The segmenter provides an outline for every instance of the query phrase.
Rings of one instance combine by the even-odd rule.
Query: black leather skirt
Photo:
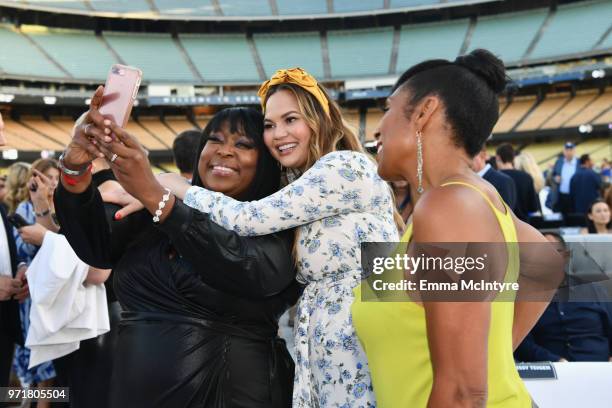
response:
[[[138,312],[122,312],[118,343],[114,356],[114,369],[111,383],[110,406],[114,408],[133,407],[166,407],[170,408],[189,407],[226,408],[235,407],[264,408],[291,407],[294,370],[294,365],[283,340],[277,337],[277,333],[267,333],[263,330],[248,330],[228,323],[164,313]]]

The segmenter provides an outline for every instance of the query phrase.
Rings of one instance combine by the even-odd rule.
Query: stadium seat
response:
[[[276,0],[278,10],[280,15],[304,15],[327,14],[327,0],[310,0],[306,1],[284,0]]]
[[[585,2],[559,6],[552,20],[546,29],[529,57],[531,59],[539,59],[585,52],[591,50],[609,28],[612,14],[612,3],[608,0]]]
[[[577,127],[584,124],[591,124],[595,119],[612,106],[612,87],[608,87],[606,91],[593,100],[587,105],[577,114],[570,119],[565,125],[565,127]]]
[[[101,80],[105,79],[111,65],[118,62],[100,39],[96,37],[93,31],[49,29],[41,26],[23,26],[22,31],[28,35],[75,78],[81,78]]]
[[[91,6],[97,11],[120,13],[152,13],[152,10],[149,4],[146,0],[105,0],[103,1],[90,1]]]
[[[125,129],[128,132],[138,139],[143,146],[149,150],[166,150],[169,148],[152,134],[144,128],[136,121],[133,119],[127,122]]]
[[[253,37],[267,77],[269,77],[278,69],[298,66],[305,69],[314,76],[318,78],[324,78],[323,61],[321,46],[321,41],[319,32],[302,32],[304,33],[264,34],[254,34]],[[287,47],[288,40],[292,46]]]
[[[10,25],[0,24],[0,42],[3,46],[3,49],[0,53],[0,70],[14,75],[23,76],[60,78],[64,78],[67,76],[59,69],[42,53],[23,36],[14,26]],[[10,46],[11,53],[5,51],[4,46]]]
[[[59,142],[49,138],[42,134],[21,123],[5,117],[4,121],[7,137],[19,150],[47,150],[60,151],[64,149],[65,145]]]
[[[212,16],[216,15],[214,6],[210,0],[182,0],[178,2],[175,0],[154,0],[155,5],[161,14],[178,15],[208,16]]]
[[[164,121],[173,131],[177,135],[182,132],[188,130],[200,130],[196,126],[184,117],[182,116],[165,116]]]
[[[458,56],[464,41],[468,28],[469,20],[463,19],[443,23],[421,24],[406,26],[402,26],[401,30],[398,54],[397,73],[401,73],[412,66],[427,59],[438,58],[453,60]]]
[[[210,82],[234,83],[247,82],[256,82],[261,81],[253,57],[245,36],[240,34],[198,35],[183,34],[179,37],[186,51],[205,81]]]
[[[37,132],[43,134],[49,138],[58,142],[62,145],[65,146],[69,144],[71,140],[71,133],[63,129],[59,128],[53,124],[40,117],[23,116],[19,119],[23,124],[31,128]]]
[[[484,48],[489,50],[502,59],[506,64],[521,61],[535,35],[537,34],[548,12],[546,8],[531,11],[505,14],[478,18],[476,26],[472,34],[470,45],[470,50],[478,48]]]
[[[35,0],[28,0],[27,3],[32,5],[53,8],[63,9],[82,10],[84,11],[89,10],[86,5],[84,1],[57,1]]]
[[[348,110],[343,110],[343,116],[346,121],[355,133],[356,136],[360,137],[360,116],[359,111],[358,111],[354,109],[350,109]]]
[[[548,119],[541,127],[543,129],[551,129],[564,127],[565,125],[573,116],[577,114],[589,104],[597,98],[597,91],[593,90],[588,90],[586,91],[579,91],[567,104]]]
[[[384,1],[382,0],[361,0],[357,1],[351,0],[334,0],[334,11],[337,13],[344,13],[364,11],[379,9],[383,9]]]
[[[328,44],[332,78],[348,77],[380,76],[389,74],[393,33],[393,28],[383,28],[379,29],[328,31]]]
[[[271,8],[268,0],[221,0],[219,3],[224,16],[263,16],[272,14]]]
[[[171,148],[175,135],[175,133],[162,122],[158,116],[140,116],[138,119],[138,123],[144,128],[152,134],[164,144],[168,149]]]
[[[149,33],[145,34],[104,32],[104,37],[112,47],[128,65],[136,66],[143,71],[143,82],[167,82],[171,83],[182,82],[192,83],[196,81],[181,53],[175,44],[170,35]]]
[[[426,5],[433,5],[442,3],[442,1],[436,0],[390,0],[390,8],[416,7]],[[451,0],[447,2],[457,1],[455,0]]]
[[[516,131],[527,131],[539,129],[544,122],[563,107],[570,99],[570,93],[557,93],[548,95],[546,97],[529,115],[518,127]]]
[[[512,131],[517,124],[530,110],[536,102],[535,96],[527,96],[523,97],[516,97],[508,107],[506,108],[493,129],[493,133],[504,133]]]

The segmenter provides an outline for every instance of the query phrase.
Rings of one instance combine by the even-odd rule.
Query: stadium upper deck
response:
[[[460,54],[478,47],[488,48],[502,58],[508,67],[611,54],[612,50],[612,1],[596,0],[533,10],[423,24],[410,24],[363,29],[321,30],[297,33],[273,32],[247,34],[243,33],[189,34],[135,33],[131,32],[70,30],[26,25],[19,27],[9,24],[0,25],[0,44],[12,44],[11,53],[0,53],[0,78],[38,78],[56,81],[71,80],[97,82],[105,78],[107,67],[113,63],[123,63],[140,67],[144,71],[144,83],[233,84],[255,84],[270,76],[278,67],[301,65],[323,80],[339,80],[393,76],[414,63],[431,57],[452,59]]]
[[[229,21],[242,20],[264,20],[345,17],[364,15],[396,13],[405,11],[457,7],[473,4],[492,2],[501,0],[338,0],[310,0],[306,1],[286,0],[91,0],[66,0],[62,1],[30,0],[1,0],[0,5],[35,10],[87,15],[93,16],[144,19],[195,20],[225,20]]]

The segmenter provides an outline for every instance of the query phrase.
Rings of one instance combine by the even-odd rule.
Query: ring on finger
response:
[[[110,161],[112,163],[117,159],[118,155],[115,153],[114,153],[111,158]]]
[[[85,126],[83,131],[85,135],[90,136],[89,134],[89,130],[92,125],[91,123],[90,123]]]

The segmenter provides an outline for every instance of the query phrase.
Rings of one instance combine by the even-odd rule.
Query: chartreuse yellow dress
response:
[[[410,301],[407,295],[403,298],[404,302],[390,301],[375,301],[376,296],[369,296],[366,301],[362,300],[362,291],[371,290],[365,283],[354,288],[355,300],[352,306],[353,323],[368,358],[377,402],[380,408],[426,407],[433,383],[433,374],[428,345],[425,312],[422,306]],[[514,309],[514,301],[498,301],[491,303],[491,322],[488,343],[488,398],[487,407],[496,408],[514,408],[531,407],[531,399],[526,388],[519,376],[513,359],[512,332]],[[459,182],[451,182],[443,185],[459,184],[475,190],[483,196],[493,211],[501,227],[508,251],[508,264],[504,282],[514,282],[518,279],[519,259],[516,231],[510,211],[505,204],[505,213],[498,210],[484,193],[471,184]],[[402,238],[403,243],[409,242],[412,235],[412,226],[410,225]],[[466,332],[471,329],[466,325]]]

